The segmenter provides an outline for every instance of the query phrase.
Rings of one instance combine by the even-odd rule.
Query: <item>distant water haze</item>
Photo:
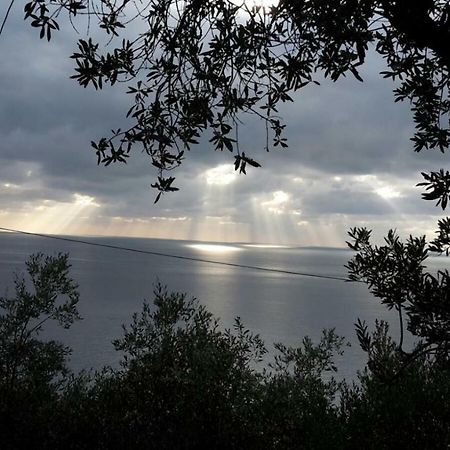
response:
[[[83,320],[74,324],[70,330],[49,329],[47,335],[61,340],[74,349],[70,364],[73,369],[98,368],[105,364],[116,366],[120,358],[110,342],[122,334],[121,325],[129,323],[133,312],[140,312],[144,298],[151,301],[154,284],[159,281],[173,291],[184,292],[195,297],[220,319],[223,327],[232,327],[235,316],[240,316],[245,325],[252,331],[260,334],[271,353],[274,341],[295,346],[307,335],[318,341],[322,329],[333,327],[352,344],[337,362],[342,377],[354,378],[357,370],[363,367],[364,356],[355,339],[354,324],[359,317],[372,325],[376,318],[391,321],[393,337],[398,337],[398,327],[395,314],[386,310],[368,291],[364,284],[239,268],[130,252],[30,236],[0,233],[0,295],[12,294],[13,281],[12,272],[25,272],[24,263],[30,254],[37,252],[48,254],[67,251],[70,255],[71,274],[78,284],[81,296],[79,310]],[[229,263],[341,277],[346,277],[345,264],[353,254],[348,250],[324,248],[298,248],[241,244],[222,244],[207,242],[128,238],[82,238],[89,241],[187,257],[221,261]],[[448,263],[440,258],[430,259],[429,266]]]

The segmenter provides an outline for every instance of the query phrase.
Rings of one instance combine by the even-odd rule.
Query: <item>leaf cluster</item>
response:
[[[449,171],[445,171],[442,169],[438,172],[430,172],[429,174],[422,172],[422,176],[426,181],[417,184],[417,186],[426,186],[425,190],[429,192],[422,193],[422,198],[425,200],[437,200],[436,206],[441,206],[442,210],[446,209],[450,195],[450,175]]]
[[[77,304],[79,299],[78,288],[69,275],[68,255],[46,256],[39,253],[31,256],[26,263],[29,280],[28,284],[24,277],[15,276],[15,297],[0,297],[0,430],[5,438],[5,445],[8,445],[8,437],[18,434],[26,422],[55,399],[64,379],[69,374],[65,362],[71,350],[55,340],[41,340],[39,336],[47,323],[54,322],[65,328],[69,328],[74,321],[80,319],[77,309]],[[27,287],[31,283],[32,291]],[[34,428],[30,425],[31,433]]]
[[[405,244],[392,229],[385,239],[385,245],[379,246],[371,244],[369,231],[364,228],[354,228],[348,233],[352,239],[347,245],[356,252],[347,265],[350,280],[365,282],[374,296],[380,299],[387,308],[396,310],[399,318],[400,340],[398,351],[407,363],[424,353],[448,360],[450,353],[450,314],[449,285],[450,277],[447,271],[438,271],[436,275],[427,271],[424,264],[430,250],[436,250],[436,243],[427,244],[424,237],[409,237]],[[372,350],[372,343],[365,323],[358,322],[356,329],[362,349],[370,355]],[[404,352],[403,347],[404,328],[420,340],[411,352]],[[404,315],[406,319],[406,328],[404,322]],[[442,228],[446,222],[441,222]]]

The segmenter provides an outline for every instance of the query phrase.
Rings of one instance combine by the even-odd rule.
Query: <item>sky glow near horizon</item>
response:
[[[426,234],[431,238],[440,212],[433,204],[420,199],[420,189],[414,186],[421,181],[420,172],[445,167],[446,156],[435,152],[414,153],[409,139],[413,133],[412,117],[407,104],[394,104],[392,92],[393,84],[377,75],[384,67],[380,59],[372,54],[362,72],[364,84],[348,77],[335,83],[320,80],[323,85],[307,87],[294,97],[296,101],[279,110],[287,126],[288,150],[265,152],[263,124],[255,118],[245,117],[240,129],[240,148],[263,165],[261,169],[249,168],[246,176],[233,171],[234,157],[228,152],[214,152],[206,138],[187,155],[183,165],[174,173],[179,192],[163,196],[157,205],[153,204],[156,192],[150,188],[156,174],[147,158],[136,150],[126,165],[99,167],[89,142],[107,135],[111,128],[125,127],[124,117],[131,100],[124,93],[127,86],[106,87],[101,91],[81,88],[69,78],[73,73],[73,61],[68,58],[75,48],[76,35],[67,27],[53,37],[50,43],[40,41],[35,30],[22,20],[22,11],[16,6],[0,39],[2,62],[0,69],[0,125],[2,136],[0,159],[0,226],[42,233],[152,237],[223,242],[245,242],[253,244],[345,246],[348,228],[355,226],[365,226],[373,229],[379,239],[394,227],[404,236],[411,234]]]

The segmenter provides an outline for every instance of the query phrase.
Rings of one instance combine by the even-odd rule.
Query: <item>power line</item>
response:
[[[150,255],[159,256],[177,259],[219,265],[238,268],[243,268],[267,272],[278,273],[301,276],[341,281],[353,281],[347,278],[336,276],[323,275],[310,273],[263,267],[218,261],[192,257],[178,255],[140,249],[88,241],[58,236],[36,233],[0,227],[0,230],[20,234],[35,236],[68,242],[113,249],[118,250]]]

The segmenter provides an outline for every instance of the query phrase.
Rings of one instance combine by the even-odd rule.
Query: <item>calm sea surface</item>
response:
[[[129,322],[131,315],[140,310],[144,299],[152,299],[153,286],[158,279],[171,290],[185,292],[196,297],[213,313],[220,318],[224,327],[232,326],[234,317],[240,316],[247,327],[261,335],[271,350],[273,341],[296,346],[306,334],[317,340],[323,328],[333,327],[352,344],[337,363],[342,376],[354,377],[357,369],[362,367],[364,357],[356,342],[354,324],[358,317],[372,323],[377,318],[388,320],[392,323],[393,336],[397,336],[398,330],[394,315],[381,306],[362,284],[258,271],[121,251],[36,237],[0,233],[0,296],[12,291],[12,272],[24,272],[24,262],[30,254],[38,251],[48,254],[68,251],[72,266],[71,275],[78,283],[81,296],[79,310],[83,319],[67,331],[51,329],[48,333],[72,347],[71,365],[74,369],[99,368],[105,364],[117,365],[119,358],[110,341],[122,334],[121,325]],[[127,238],[99,238],[82,238],[89,241],[178,255],[248,265],[336,276],[346,276],[344,265],[353,254],[347,250],[291,248],[267,248],[233,244],[218,244],[183,241]],[[440,259],[430,260],[429,266],[443,263]]]

